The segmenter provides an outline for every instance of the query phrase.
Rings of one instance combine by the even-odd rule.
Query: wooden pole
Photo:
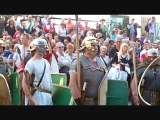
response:
[[[134,54],[136,54],[135,50],[135,46],[133,40],[132,42],[132,46],[131,44],[133,51],[132,50],[133,58],[133,65],[134,69],[133,67],[134,71],[134,75],[133,78],[131,82],[131,92],[133,99],[137,99],[138,101],[138,87],[137,80],[136,67],[136,55]],[[134,101],[135,103],[135,100]],[[136,104],[137,104],[137,103],[136,102]]]
[[[80,63],[79,50],[80,46],[79,43],[79,39],[78,26],[78,15],[75,15],[76,19],[76,46],[77,60],[77,72],[78,86],[81,94],[81,89],[80,76]]]
[[[133,67],[134,71],[134,83],[136,87],[136,94],[137,92],[137,80],[136,67],[136,61],[135,48],[133,46],[133,65],[134,69]]]

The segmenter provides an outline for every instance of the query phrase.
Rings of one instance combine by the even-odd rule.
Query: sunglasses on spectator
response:
[[[116,41],[116,43],[121,43],[121,41]]]
[[[64,48],[64,46],[59,46],[61,47],[57,47],[60,48]]]

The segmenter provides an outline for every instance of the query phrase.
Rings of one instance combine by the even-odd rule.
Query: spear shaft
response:
[[[80,46],[79,45],[79,39],[78,35],[79,37],[78,30],[78,15],[75,15],[76,19],[76,46],[77,60],[77,72],[78,86],[81,93],[81,89],[80,76],[80,63],[79,50]]]

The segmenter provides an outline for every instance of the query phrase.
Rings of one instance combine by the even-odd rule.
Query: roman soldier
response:
[[[46,51],[46,46],[48,46],[46,40],[44,39],[38,38],[34,40],[33,40],[30,45],[30,50],[32,57],[27,63],[24,69],[24,71],[22,83],[22,87],[25,94],[25,105],[53,105],[52,98],[52,80],[50,70],[50,66],[49,62],[45,59],[43,57]]]
[[[82,53],[80,56],[80,73],[77,73],[78,72],[77,63],[78,60],[76,59],[72,62],[69,73],[70,73],[70,78],[69,87],[71,90],[72,95],[78,106],[79,105],[106,105],[106,101],[107,85],[107,75],[108,71],[107,70],[104,66],[105,66],[101,59],[97,56],[98,49],[97,45],[97,41],[95,37],[91,36],[87,36],[82,42],[80,50]],[[78,81],[78,79],[77,74],[80,74],[80,81]],[[79,82],[80,84],[80,85],[78,84]]]
[[[136,105],[149,105],[153,106],[160,105],[160,72],[160,65],[158,61],[159,60],[157,54],[157,50],[154,48],[152,48],[147,51],[147,57],[143,63],[142,63],[137,67],[136,78],[135,77],[132,81],[131,88],[132,86],[132,91],[133,103]],[[132,84],[134,83],[133,81],[137,81],[137,87],[136,84]]]

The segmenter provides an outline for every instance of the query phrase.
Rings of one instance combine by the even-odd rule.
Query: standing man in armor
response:
[[[159,59],[157,59],[152,65],[151,62],[157,58],[157,53],[156,49],[152,48],[147,51],[147,57],[144,62],[139,65],[136,71],[137,76],[137,86],[140,85],[140,90],[137,90],[138,87],[135,86],[136,84],[133,84],[133,81],[131,85],[132,89],[132,93],[133,101],[135,105],[147,105],[146,102],[152,106],[155,106],[160,105],[160,68]],[[151,65],[147,70],[145,73],[146,68],[150,65],[151,63]],[[138,96],[138,92],[140,96],[142,97]],[[142,82],[139,81],[142,79]],[[144,75],[144,76],[141,75],[145,74]],[[134,78],[133,80],[135,80]],[[141,78],[142,77],[144,78]]]
[[[70,73],[70,81],[69,86],[71,90],[71,92],[78,106],[79,105],[106,105],[106,101],[107,83],[107,74],[108,72],[103,62],[102,61],[98,56],[97,58],[98,48],[96,38],[92,36],[87,36],[82,42],[81,46],[80,51],[82,51],[82,55],[80,55],[80,73],[77,73],[78,68],[77,67],[77,62],[78,60],[76,59],[72,62],[69,73]],[[80,78],[81,78],[79,82],[80,84],[80,88],[78,85],[78,79],[77,74],[80,74]]]
[[[47,43],[45,39],[38,38],[34,40],[33,40],[31,44],[30,45],[30,49],[32,57],[27,63],[25,67],[24,72],[22,84],[22,87],[25,94],[25,105],[53,105],[52,100],[52,81],[51,77],[50,66],[49,62],[45,59],[43,57],[46,51],[46,43]]]

